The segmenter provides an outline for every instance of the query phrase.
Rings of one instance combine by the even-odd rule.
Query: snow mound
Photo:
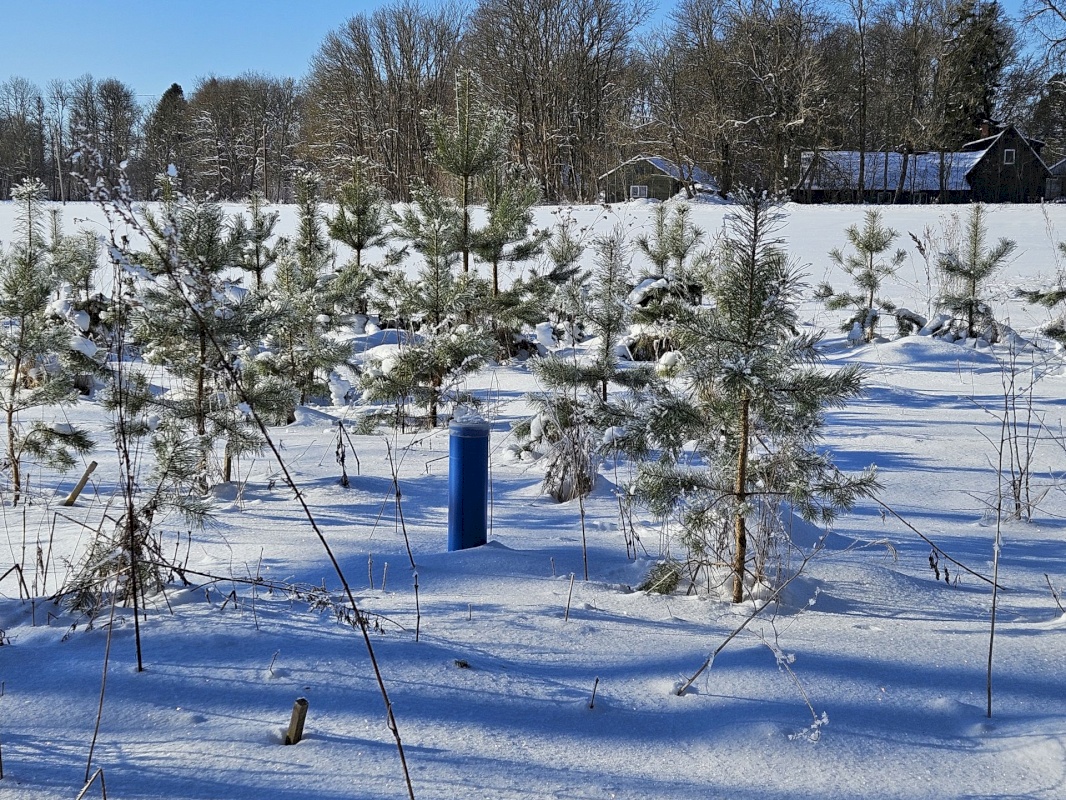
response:
[[[304,406],[298,406],[295,410],[296,421],[288,427],[308,426],[320,427],[318,426],[335,427],[338,421],[336,417],[324,412]]]
[[[976,349],[962,344],[950,343],[934,337],[918,336],[907,336],[877,346],[875,359],[883,365],[929,368],[953,368],[960,362],[975,365],[996,364],[996,355],[987,348]]]

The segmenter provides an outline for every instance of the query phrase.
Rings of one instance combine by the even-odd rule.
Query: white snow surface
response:
[[[657,596],[634,590],[658,556],[666,534],[650,515],[638,512],[638,556],[629,559],[615,495],[633,475],[634,464],[608,461],[586,503],[556,504],[540,493],[541,465],[516,458],[509,427],[531,413],[524,394],[537,388],[528,363],[487,368],[463,386],[487,401],[480,411],[491,424],[491,525],[485,547],[447,553],[449,430],[349,435],[360,459],[347,458],[350,489],[338,485],[337,421],[356,418],[358,406],[302,408],[296,424],[270,431],[363,611],[370,616],[372,647],[394,712],[416,798],[723,799],[750,800],[809,798],[1066,798],[1066,619],[1048,587],[1066,588],[1065,453],[1059,438],[1066,373],[1053,347],[1034,355],[1045,375],[1034,387],[1033,405],[1049,432],[1034,454],[1034,488],[1045,495],[1031,523],[1004,522],[993,671],[993,715],[985,716],[991,594],[989,584],[949,563],[953,585],[934,579],[924,535],[969,569],[990,576],[996,528],[986,511],[997,487],[994,467],[1005,350],[916,336],[898,340],[886,322],[873,343],[849,346],[838,314],[809,299],[802,304],[804,324],[828,331],[824,346],[828,368],[857,363],[867,368],[865,397],[828,414],[824,445],[849,472],[877,463],[884,488],[878,497],[907,523],[868,500],[837,521],[824,546],[782,595],[724,649],[684,696],[673,693],[752,610],[705,596]],[[363,638],[329,611],[311,611],[306,592],[324,585],[342,608],[344,592],[326,552],[267,454],[237,464],[238,482],[214,489],[214,524],[191,534],[179,518],[160,520],[169,549],[186,559],[191,583],[150,598],[140,623],[144,670],[138,673],[131,608],[102,613],[91,627],[50,601],[86,551],[93,530],[117,516],[118,461],[108,441],[104,408],[90,400],[62,410],[63,418],[97,436],[96,470],[74,507],[60,507],[83,467],[63,475],[32,468],[29,505],[2,504],[7,546],[0,548],[0,799],[35,800],[77,796],[89,772],[102,768],[109,798],[275,800],[407,798],[398,753]],[[1019,241],[1018,256],[992,287],[995,306],[1027,338],[1048,314],[1013,300],[1013,289],[1053,280],[1058,266],[1055,243],[1066,238],[1066,206],[991,207],[990,242],[1003,235]],[[849,286],[827,257],[865,208],[788,206],[784,237],[814,283]],[[882,294],[929,316],[936,289],[907,234],[935,230],[965,208],[883,208],[912,258]],[[569,209],[592,236],[620,226],[634,234],[652,221],[650,204]],[[310,703],[303,742],[283,745],[292,703],[301,696]],[[692,218],[711,235],[721,231],[727,205],[696,205]],[[797,522],[792,538],[808,552],[822,532]],[[0,239],[10,241],[12,207],[0,203]],[[75,217],[101,218],[94,207],[65,208],[68,229]],[[283,209],[282,235],[296,224],[292,209]],[[550,225],[557,210],[544,207],[535,222]],[[401,524],[390,462],[401,490]]]
[[[70,339],[70,349],[81,353],[89,358],[93,358],[98,350],[94,342],[83,336],[73,334]]]

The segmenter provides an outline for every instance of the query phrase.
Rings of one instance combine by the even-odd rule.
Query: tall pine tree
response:
[[[951,150],[977,137],[982,126],[996,121],[996,110],[1006,68],[1013,54],[1014,34],[1000,4],[995,0],[956,0],[950,6],[950,37],[947,42],[938,73],[943,107],[943,145]]]

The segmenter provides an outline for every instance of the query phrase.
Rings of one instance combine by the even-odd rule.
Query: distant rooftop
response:
[[[820,189],[850,189],[858,187],[859,151],[819,151],[817,164],[808,179],[804,181],[803,188]],[[865,157],[864,189],[868,191],[895,191],[899,184],[904,165],[904,155],[897,152],[866,152]],[[919,153],[908,155],[902,189],[911,192],[940,191],[941,153]],[[966,152],[948,152],[943,154],[943,167],[945,171],[945,188],[950,191],[965,191],[971,188],[965,177],[987,152],[983,149]],[[814,153],[803,153],[803,170],[806,175]]]
[[[716,191],[718,187],[715,178],[707,172],[699,167],[692,164],[678,165],[674,162],[661,156],[640,155],[630,159],[604,174],[600,176],[600,180],[629,165],[643,161],[647,162],[664,174],[678,181],[695,183],[710,191]]]

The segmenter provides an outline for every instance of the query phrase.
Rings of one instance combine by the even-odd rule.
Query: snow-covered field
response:
[[[991,718],[985,714],[991,592],[988,583],[948,562],[952,583],[934,577],[926,538],[977,574],[991,575],[996,525],[986,510],[994,497],[1005,347],[977,349],[919,336],[848,347],[836,314],[813,301],[803,305],[803,320],[827,331],[827,364],[861,363],[868,368],[865,398],[829,415],[825,444],[847,471],[877,463],[885,489],[843,518],[784,596],[730,643],[684,697],[673,692],[752,611],[700,596],[655,596],[634,590],[660,551],[660,530],[648,515],[640,516],[639,558],[629,560],[614,491],[632,475],[632,464],[608,462],[584,508],[589,580],[584,582],[581,509],[541,496],[539,464],[514,459],[507,447],[511,425],[529,415],[524,393],[537,388],[527,363],[494,366],[472,379],[491,424],[491,529],[486,547],[447,553],[448,431],[353,436],[360,464],[348,490],[337,485],[336,422],[355,412],[339,406],[310,408],[273,434],[372,625],[372,639],[418,798],[622,798],[638,800],[685,798],[1066,798],[1066,618],[1049,587],[1066,594],[1066,443],[1062,430],[1066,366],[1051,349],[1035,357],[1041,374],[1031,400],[1045,432],[1033,462],[1034,484],[1042,499],[1031,523],[1004,523]],[[109,798],[366,798],[406,798],[400,762],[365,646],[358,632],[308,605],[312,587],[340,588],[326,555],[267,455],[240,463],[240,486],[220,487],[213,526],[169,534],[198,583],[157,596],[141,624],[145,670],[137,673],[132,612],[122,607],[90,629],[50,602],[106,515],[115,516],[117,467],[100,406],[90,401],[60,412],[98,434],[98,469],[74,508],[59,505],[80,474],[33,473],[31,506],[3,506],[0,575],[19,564],[36,600],[23,600],[13,571],[0,580],[0,799],[74,798],[90,773],[102,768]],[[1013,299],[1014,288],[1050,282],[1058,269],[1056,242],[1066,239],[1066,206],[990,207],[989,235],[1018,241],[1014,262],[994,282],[997,315],[1027,337],[1048,315]],[[790,205],[783,235],[814,283],[848,284],[826,256],[864,209]],[[884,294],[925,315],[938,288],[908,235],[937,238],[965,208],[884,208],[910,257]],[[652,205],[538,210],[538,225],[570,212],[592,237],[618,226],[633,234],[649,223]],[[303,742],[283,746],[290,710],[299,696],[310,704]],[[721,230],[726,205],[699,205],[692,216],[709,234]],[[68,232],[78,219],[102,219],[95,207],[69,205],[63,212]],[[10,238],[13,208],[0,203],[0,239]],[[397,516],[389,452],[397,466],[404,526]],[[799,526],[795,538],[811,547],[816,533]],[[99,709],[99,734],[87,769]],[[84,796],[103,797],[98,782]],[[295,225],[287,210],[281,233]]]

